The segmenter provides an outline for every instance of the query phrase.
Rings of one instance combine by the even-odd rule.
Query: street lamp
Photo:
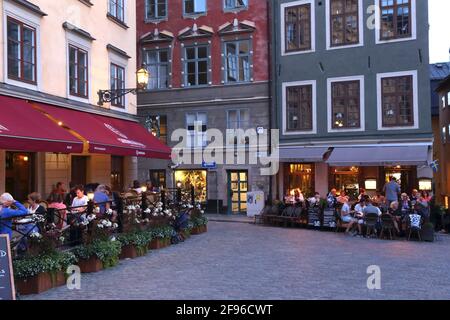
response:
[[[136,78],[137,88],[127,89],[121,89],[99,90],[98,93],[99,100],[97,105],[101,106],[105,103],[110,103],[113,101],[130,93],[135,94],[139,91],[143,90],[148,86],[149,80],[150,75],[147,69],[143,66],[137,70],[136,74]]]

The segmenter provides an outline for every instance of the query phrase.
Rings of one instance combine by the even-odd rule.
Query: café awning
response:
[[[136,122],[94,114],[80,111],[40,104],[35,104],[35,107],[39,109],[64,126],[75,132],[84,139],[88,143],[89,147],[88,151],[92,153],[107,154],[123,156],[132,156],[163,159],[170,159],[171,153],[171,149],[150,133],[143,126]]]
[[[324,154],[328,151],[328,147],[288,147],[286,148],[280,147],[279,152],[281,162],[318,162],[323,161]]]
[[[83,151],[83,143],[78,139],[51,120],[43,114],[33,108],[26,100],[4,96],[0,96],[0,149],[37,152],[79,153]]]
[[[331,165],[336,166],[383,166],[406,165],[427,165],[429,158],[429,145],[406,145],[404,146],[381,146],[351,147],[337,147],[335,148],[326,162]]]

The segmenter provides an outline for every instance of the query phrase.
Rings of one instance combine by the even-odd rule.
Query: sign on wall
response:
[[[9,235],[0,235],[0,300],[15,300],[15,291],[13,273],[11,251],[10,252]]]

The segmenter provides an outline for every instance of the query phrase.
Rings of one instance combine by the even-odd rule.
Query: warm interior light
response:
[[[23,161],[28,162],[29,161],[29,157],[27,156],[23,156]]]
[[[141,189],[143,193],[147,192],[147,186],[142,186]]]
[[[91,191],[87,193],[87,196],[90,201],[92,201],[94,198],[94,192]]]
[[[365,182],[365,189],[368,190],[377,190],[377,180],[375,179],[366,179]]]
[[[426,191],[431,191],[432,189],[432,183],[431,179],[420,179],[419,182],[419,190]]]
[[[63,126],[63,122],[59,121],[58,124],[58,126]]]
[[[181,188],[182,187],[182,183],[183,182],[179,181],[177,183],[177,188]]]

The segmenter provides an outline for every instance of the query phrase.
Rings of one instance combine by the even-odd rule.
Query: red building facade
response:
[[[210,52],[211,80],[209,85],[223,85],[223,42],[230,40],[243,39],[251,39],[253,69],[251,82],[265,81],[269,79],[268,3],[264,0],[248,0],[247,5],[236,9],[229,9],[225,8],[227,0],[206,0],[206,12],[192,15],[184,14],[184,0],[166,0],[166,10],[165,18],[157,19],[152,19],[147,16],[149,0],[137,0],[137,16],[138,62],[143,63],[143,50],[147,49],[164,48],[170,49],[171,73],[169,87],[176,88],[183,88],[183,47],[197,43],[210,43]],[[236,3],[246,3],[241,0],[236,0]],[[160,34],[155,38],[155,31]],[[198,31],[193,30],[195,24]]]

